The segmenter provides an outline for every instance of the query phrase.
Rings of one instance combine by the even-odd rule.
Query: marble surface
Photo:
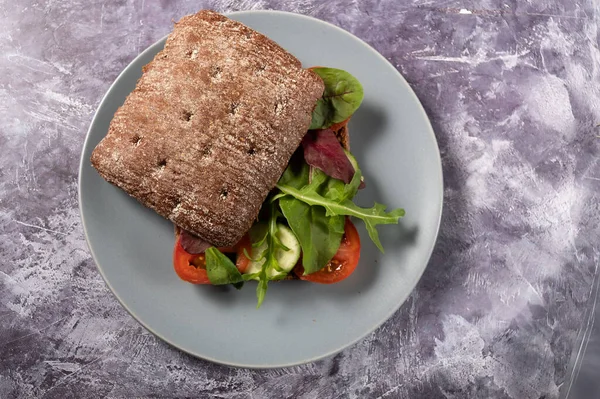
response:
[[[574,374],[571,366],[591,325],[589,307],[600,255],[600,156],[599,6],[594,0],[408,0],[404,1],[276,0],[153,1],[149,0],[0,0],[0,283],[0,398],[42,397],[47,398],[211,397],[230,398],[296,397],[301,398],[471,398],[550,399],[565,395]],[[366,40],[392,62],[408,80],[429,113],[441,148],[445,177],[445,208],[439,241],[425,275],[402,309],[372,335],[332,358],[295,368],[264,371],[230,369],[192,358],[164,344],[139,326],[117,303],[98,274],[86,246],[77,208],[77,168],[85,133],[100,99],[121,70],[143,49],[170,31],[173,20],[204,7],[222,11],[242,9],[280,9],[307,14],[332,22]]]

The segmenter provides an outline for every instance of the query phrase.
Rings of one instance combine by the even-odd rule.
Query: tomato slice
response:
[[[177,274],[182,280],[195,284],[210,284],[206,269],[204,254],[191,254],[184,250],[179,239],[176,242],[174,252],[174,267]],[[196,263],[192,262],[196,259]]]
[[[344,129],[348,127],[347,126],[350,120],[351,116],[341,122],[335,123],[328,128],[335,132],[333,133],[339,134],[343,128]]]
[[[177,274],[182,280],[195,284],[211,284],[206,269],[206,265],[205,254],[189,254],[181,245],[179,237],[175,243],[174,254],[174,267]],[[218,248],[222,253],[236,253],[236,266],[242,274],[249,265],[250,261],[244,254],[244,249],[251,254],[251,244],[249,236],[245,235],[235,246]]]
[[[252,252],[252,244],[250,240],[250,237],[247,233],[234,247],[236,254],[236,266],[240,273],[244,273],[248,267],[251,261],[245,254],[244,252],[251,254]]]
[[[346,217],[345,230],[340,247],[332,259],[324,268],[317,272],[308,275],[304,275],[304,269],[300,261],[296,266],[293,271],[299,279],[312,282],[324,284],[331,284],[339,282],[350,276],[355,270],[360,258],[360,237],[353,223]]]

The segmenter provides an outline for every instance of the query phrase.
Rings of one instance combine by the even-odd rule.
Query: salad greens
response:
[[[241,288],[240,284],[244,282],[242,275],[238,270],[232,261],[215,247],[210,247],[205,251],[206,267],[207,272],[210,282],[214,285],[232,284],[237,285],[236,288]]]
[[[363,98],[363,88],[359,81],[353,76],[347,72],[340,69],[319,67],[311,69],[320,76],[325,84],[325,90],[322,98],[318,100],[312,118],[310,129],[322,129],[343,121],[350,117],[359,107]]]
[[[311,206],[319,206],[325,208],[325,215],[330,217],[339,215],[354,216],[364,221],[368,232],[371,239],[380,250],[384,252],[375,227],[380,224],[396,224],[405,213],[404,209],[397,209],[390,212],[385,212],[386,206],[377,203],[371,208],[361,208],[353,203],[352,199],[358,189],[361,175],[360,169],[356,168],[355,174],[351,182],[347,185],[340,186],[337,182],[331,182],[331,179],[322,172],[317,170],[311,182],[298,189],[297,179],[302,179],[302,176],[294,177],[291,172],[287,173],[290,167],[286,171],[276,186],[281,192],[276,198],[290,196]],[[327,189],[323,193],[322,185]]]
[[[297,265],[301,255],[301,248],[298,240],[290,227],[278,221],[277,226],[276,236],[282,244],[282,247],[275,251],[275,257],[282,272],[278,271],[273,268],[267,270],[267,276],[270,281],[279,276],[283,278],[287,277],[288,273]],[[254,274],[262,270],[265,261],[264,254],[269,247],[265,239],[259,246],[251,248],[251,255],[247,256],[248,259],[258,258],[255,260],[251,260],[244,270],[244,274]],[[264,222],[259,222],[254,225],[253,229],[256,227],[267,227]],[[254,279],[258,280],[258,276]]]
[[[266,293],[269,280],[278,280],[285,278],[286,274],[278,262],[276,254],[279,249],[288,250],[282,243],[277,234],[277,220],[280,214],[278,210],[275,202],[267,200],[265,203],[268,207],[268,219],[266,224],[256,224],[251,231],[252,248],[256,248],[262,246],[265,242],[267,245],[267,249],[252,261],[259,262],[265,260],[259,272],[244,275],[244,280],[249,280],[258,278],[257,295],[257,308],[261,306]],[[277,273],[275,277],[270,277],[272,270],[283,274]]]
[[[333,216],[325,216],[325,209],[321,207],[311,206],[290,196],[279,199],[279,204],[283,213],[290,227],[299,241],[302,249],[302,264],[307,275],[318,271],[331,260],[339,248],[344,232],[345,220],[344,216],[339,215]]]
[[[254,256],[257,248],[261,248],[255,259],[251,258],[251,254],[245,254],[253,262],[261,262],[260,270],[241,274],[231,260],[214,248],[209,248],[206,252],[208,279],[214,284],[233,284],[239,287],[245,281],[257,279],[257,307],[261,306],[265,297],[269,281],[285,278],[287,271],[282,269],[277,255],[289,250],[278,237],[278,222],[287,225],[296,237],[302,250],[302,264],[305,275],[319,271],[334,257],[340,246],[344,233],[345,220],[348,215],[362,220],[372,241],[383,252],[376,227],[382,224],[396,224],[405,213],[403,209],[396,209],[388,212],[383,204],[376,203],[370,208],[361,208],[352,202],[362,182],[362,174],[354,156],[344,150],[355,171],[350,182],[346,184],[341,180],[330,176],[317,167],[309,166],[298,151],[282,175],[275,188],[263,206],[258,221],[249,232]],[[325,84],[325,91],[315,108],[310,129],[323,129],[349,118],[361,104],[363,97],[362,85],[352,75],[342,70],[331,68],[313,68],[314,72],[322,78]]]
[[[307,275],[319,270],[331,260],[339,248],[344,231],[345,217],[341,215],[326,215],[326,209],[321,206],[312,206],[301,200],[281,192],[273,198],[278,200],[282,211],[290,227],[298,239],[302,249],[303,259],[302,264]],[[340,180],[329,177],[318,169],[311,169],[305,162],[301,162],[299,167],[295,163],[290,164],[283,174],[278,183],[285,186],[300,190],[309,185],[317,187],[319,192],[327,198],[336,199],[344,199],[354,195],[360,182],[360,172],[355,175],[351,184],[346,185]],[[312,179],[308,178],[312,173]]]

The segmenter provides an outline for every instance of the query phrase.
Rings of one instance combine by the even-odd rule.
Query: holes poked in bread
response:
[[[196,49],[191,49],[186,52],[186,56],[192,60],[198,59],[197,58],[198,54],[198,50]]]
[[[285,104],[281,102],[277,102],[274,106],[274,112],[276,115],[280,115],[283,111],[285,107]]]
[[[212,154],[212,146],[209,144],[208,144],[200,151],[201,153],[202,158],[209,158]]]
[[[228,189],[226,186],[222,188],[220,194],[219,193],[219,198],[222,200],[226,200],[228,196]]]
[[[184,110],[182,114],[182,119],[187,122],[191,121],[191,120],[194,115],[192,112],[185,110]]]
[[[229,112],[231,115],[235,115],[237,113],[239,106],[240,108],[240,103],[236,102],[232,102],[230,105],[230,109]]]
[[[252,157],[258,153],[258,149],[254,141],[254,140],[251,139],[247,141],[248,146],[246,152],[248,155]]]
[[[160,160],[159,161],[157,165],[157,166],[160,171],[163,171],[166,167],[167,163],[167,159],[164,159],[164,158]]]
[[[176,200],[176,204],[173,208],[171,212],[171,215],[175,216],[176,215],[181,211],[182,205],[181,201],[178,200],[177,202]]]
[[[136,148],[141,142],[142,138],[142,137],[136,134],[131,138],[132,145],[133,143]]]
[[[266,69],[266,65],[262,64],[264,65],[259,65],[255,71],[255,75],[260,75],[264,73]]]
[[[211,65],[210,70],[210,76],[215,79],[219,79],[221,77],[222,69],[220,66],[216,65]]]

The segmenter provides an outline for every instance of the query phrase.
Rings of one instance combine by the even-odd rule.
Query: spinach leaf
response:
[[[309,183],[310,167],[302,158],[301,162],[290,163],[283,173],[278,182],[278,184],[284,184],[299,189],[308,184]],[[273,199],[274,200],[278,199],[275,196]]]
[[[267,238],[268,230],[268,224],[260,219],[252,225],[252,226],[248,233],[252,244],[253,251],[254,253],[254,248],[260,247]],[[259,258],[263,255],[259,254]],[[263,204],[263,209],[265,206]],[[251,259],[253,257],[248,257]]]
[[[332,122],[334,115],[335,111],[331,102],[323,98],[319,98],[317,102],[312,114],[312,118],[311,123],[309,130],[320,129],[326,128],[332,125],[335,122]]]
[[[298,188],[301,183],[298,179],[304,179],[305,173],[295,174],[291,173],[285,174],[286,179],[280,181],[276,186],[282,193],[278,196],[280,203],[285,196],[290,196],[311,206],[322,206],[325,210],[325,216],[331,217],[341,215],[353,216],[363,220],[371,239],[380,250],[384,252],[375,227],[380,224],[397,224],[400,217],[404,216],[405,212],[403,209],[396,209],[387,213],[385,205],[375,203],[372,208],[362,208],[354,204],[351,199],[355,194],[359,184],[361,174],[360,169],[356,167],[356,172],[350,184],[342,186],[335,182],[331,182],[326,179],[335,180],[327,177],[323,172],[316,170],[310,183]]]
[[[326,128],[336,123],[344,121],[352,115],[360,105],[363,99],[363,88],[359,81],[349,73],[343,70],[334,68],[313,68],[312,70],[320,76],[324,82],[325,88],[322,98],[318,100],[312,115],[312,119],[310,129],[321,129]]]
[[[293,232],[299,240],[302,251],[302,263],[306,274],[310,274],[321,270],[333,257],[339,248],[344,231],[345,220],[345,216],[326,216],[324,207],[317,206],[311,206],[290,196],[279,199],[279,204],[284,216]]]
[[[320,270],[331,260],[339,248],[344,231],[345,219],[343,215],[328,216],[324,207],[320,206],[312,206],[291,196],[282,193],[278,203],[290,227],[298,239],[302,250],[302,263],[306,274],[310,274]],[[293,171],[287,169],[279,183],[288,185],[297,189],[301,189],[309,184],[308,176],[312,173],[311,185],[315,187],[317,192],[325,198],[335,201],[340,201],[353,198],[360,183],[360,171],[355,174],[350,184],[345,184],[341,180],[330,177],[320,170],[303,163],[302,166]]]
[[[231,260],[217,249],[214,247],[210,247],[205,251],[206,267],[207,273],[211,284],[216,285],[232,284],[237,285],[236,288],[244,281],[241,274]]]

